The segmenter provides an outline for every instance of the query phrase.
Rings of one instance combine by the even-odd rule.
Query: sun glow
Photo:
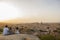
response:
[[[7,20],[11,19],[16,18],[20,15],[19,14],[18,8],[15,7],[9,4],[4,2],[0,2],[0,21]]]

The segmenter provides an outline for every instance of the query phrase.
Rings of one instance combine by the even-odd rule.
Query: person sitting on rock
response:
[[[11,27],[9,27],[9,32],[10,36],[12,34],[14,34],[13,31]]]
[[[6,25],[3,30],[3,35],[9,35],[9,29],[7,25]]]
[[[17,26],[16,29],[15,34],[19,34],[20,32],[19,33],[19,28]]]

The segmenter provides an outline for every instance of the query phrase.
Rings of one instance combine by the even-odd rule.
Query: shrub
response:
[[[60,33],[56,38],[56,40],[60,40]]]
[[[51,35],[44,35],[39,38],[42,40],[55,40],[55,37]]]
[[[0,28],[0,34],[4,31],[2,30],[4,29]]]

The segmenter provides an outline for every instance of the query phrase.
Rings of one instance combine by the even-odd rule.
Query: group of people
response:
[[[15,34],[19,34],[20,32],[19,33],[19,28],[17,27],[15,28],[15,32],[13,32],[11,27],[9,27],[6,25],[3,30],[3,35],[8,35]]]

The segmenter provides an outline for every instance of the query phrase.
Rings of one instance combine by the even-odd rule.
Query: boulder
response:
[[[39,38],[33,35],[23,34],[16,34],[12,35],[0,36],[0,40],[41,40]]]

